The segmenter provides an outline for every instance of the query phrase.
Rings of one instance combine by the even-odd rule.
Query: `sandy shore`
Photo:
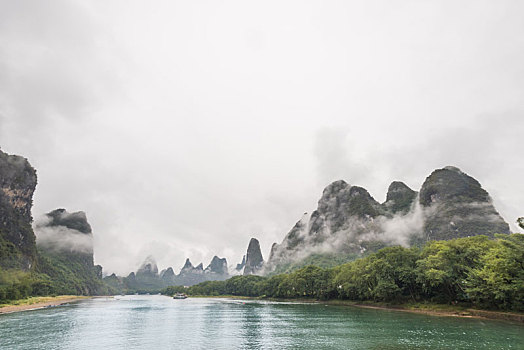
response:
[[[60,296],[56,297],[48,297],[35,300],[35,302],[26,303],[26,304],[13,305],[9,305],[0,307],[0,314],[4,314],[23,311],[39,309],[57,306],[81,300],[89,299],[91,297],[81,296]]]

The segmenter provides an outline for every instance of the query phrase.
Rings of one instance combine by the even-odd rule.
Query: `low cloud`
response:
[[[45,215],[34,221],[34,233],[35,231],[37,245],[45,249],[56,251],[77,252],[91,254],[93,253],[93,234],[86,234],[73,229],[70,229],[64,226],[48,226],[52,219]]]
[[[370,193],[382,194],[390,179],[403,181],[413,188],[420,188],[423,181],[433,170],[450,165],[456,166],[479,181],[484,189],[488,191],[497,209],[509,224],[513,231],[518,231],[515,219],[523,215],[524,201],[521,195],[522,189],[520,178],[524,168],[524,163],[519,161],[522,135],[524,128],[524,114],[515,112],[503,112],[499,114],[482,115],[470,119],[468,124],[444,125],[435,128],[423,136],[420,132],[407,130],[401,135],[387,135],[372,142],[362,142],[356,147],[357,134],[349,128],[326,128],[318,131],[315,140],[315,153],[317,168],[317,181],[323,185],[339,178],[347,179],[351,184],[364,184]]]
[[[390,218],[383,216],[379,216],[375,221],[379,228],[379,231],[367,233],[358,238],[364,241],[369,240],[376,240],[395,245],[401,245],[406,247],[410,245],[410,240],[416,237],[422,237],[423,228],[426,217],[436,209],[432,207],[425,208],[421,206],[417,196],[411,210],[405,215],[398,214]]]
[[[419,203],[418,194],[407,214],[398,213],[392,216],[381,215],[374,218],[361,218],[354,216],[349,217],[340,229],[333,231],[329,228],[332,226],[329,218],[322,217],[324,225],[311,234],[311,215],[305,215],[295,226],[291,232],[297,240],[301,241],[297,247],[288,249],[288,242],[287,238],[278,246],[274,252],[275,259],[266,264],[264,272],[270,272],[279,264],[287,262],[297,262],[313,254],[323,254],[362,253],[366,251],[366,242],[381,242],[387,245],[400,245],[406,247],[410,246],[416,239],[424,239],[424,221],[438,210],[438,205],[433,205],[429,207],[424,207]]]
[[[108,271],[129,272],[149,254],[154,254],[160,266],[181,266],[188,255],[194,261],[209,261],[213,255],[227,256],[231,264],[239,262],[251,236],[256,236],[266,252],[273,241],[280,241],[302,212],[311,210],[323,186],[342,177],[352,184],[365,186],[373,194],[384,194],[390,180],[397,179],[417,188],[432,170],[452,163],[475,176],[492,195],[497,208],[512,225],[524,212],[521,144],[524,116],[522,63],[524,59],[522,1],[502,6],[495,2],[481,2],[473,12],[468,3],[451,2],[437,6],[431,3],[407,2],[400,12],[394,2],[382,0],[378,7],[368,1],[344,2],[314,2],[306,7],[300,0],[283,3],[209,2],[204,7],[198,2],[167,1],[151,5],[144,2],[59,0],[53,1],[0,1],[0,145],[6,152],[26,156],[38,171],[38,185],[34,198],[34,216],[61,205],[89,212],[94,231],[95,260]]]

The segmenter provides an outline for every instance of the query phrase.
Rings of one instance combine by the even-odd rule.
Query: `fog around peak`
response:
[[[241,261],[251,237],[259,239],[264,257],[268,256],[272,242],[280,242],[305,211],[311,213],[326,186],[337,179],[367,189],[376,200],[383,203],[388,185],[396,179],[416,190],[433,170],[452,164],[477,179],[490,194],[499,212],[516,231],[515,218],[524,215],[522,141],[524,130],[524,39],[523,2],[510,1],[417,2],[407,1],[334,1],[198,2],[164,1],[154,3],[119,1],[104,2],[20,0],[0,2],[0,146],[3,151],[28,158],[39,174],[33,209],[35,219],[57,207],[86,212],[93,231],[95,262],[104,266],[105,271],[126,275],[152,254],[161,270],[171,265],[177,272],[187,258],[207,265],[214,255],[227,258],[230,267]],[[411,222],[390,222],[392,232],[417,226],[415,216]],[[57,232],[39,233],[40,240]]]

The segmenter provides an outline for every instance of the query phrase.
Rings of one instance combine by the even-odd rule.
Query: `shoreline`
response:
[[[228,296],[189,296],[194,297],[222,298],[225,299],[250,300],[301,303],[324,304],[324,305],[354,307],[368,309],[373,309],[387,311],[394,311],[403,312],[433,316],[469,318],[508,321],[520,323],[524,323],[524,313],[509,312],[485,310],[438,304],[423,304],[422,308],[417,306],[408,304],[402,305],[391,305],[375,303],[360,303],[355,301],[343,300],[325,300],[325,301],[313,299],[291,299],[263,298],[226,295]]]
[[[435,316],[455,317],[466,318],[512,321],[513,322],[524,323],[524,314],[520,314],[516,313],[474,309],[467,308],[465,309],[459,309],[441,310],[437,308],[432,309],[430,308],[426,309],[410,308],[399,306],[368,305],[367,305],[367,304],[346,305],[360,308],[373,309],[388,311],[396,311]],[[334,303],[330,305],[343,305]]]
[[[17,312],[34,310],[46,308],[50,307],[54,307],[79,301],[93,298],[89,296],[58,296],[56,297],[51,297],[29,298],[35,300],[29,300],[29,303],[22,303],[28,299],[21,300],[15,302],[21,302],[20,304],[6,305],[0,307],[0,315],[13,313]]]
[[[229,295],[219,296],[205,296],[190,296],[190,298],[208,298],[265,301],[300,303],[322,304],[326,305],[352,307],[367,309],[404,312],[434,316],[469,318],[495,320],[502,320],[520,323],[524,323],[524,313],[505,312],[475,309],[455,306],[436,304],[422,304],[423,307],[408,304],[402,305],[392,305],[376,303],[362,303],[346,300],[335,300],[295,299],[261,298]],[[14,301],[18,304],[0,306],[0,315],[24,311],[34,310],[57,306],[94,298],[93,296],[69,296],[48,297],[36,297]]]

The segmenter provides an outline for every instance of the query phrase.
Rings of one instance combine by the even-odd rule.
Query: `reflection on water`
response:
[[[406,313],[311,304],[300,304],[193,298],[178,300],[160,296],[128,296],[124,297],[94,299],[55,308],[24,312],[0,316],[0,349],[374,349],[395,350],[406,349],[524,349],[524,326],[515,323],[419,315]]]

